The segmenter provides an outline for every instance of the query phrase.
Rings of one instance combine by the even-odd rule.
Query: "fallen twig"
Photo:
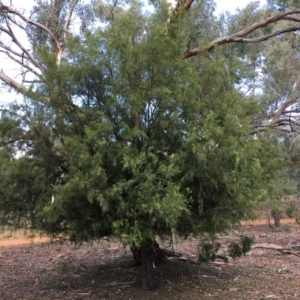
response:
[[[274,244],[256,244],[252,246],[252,250],[258,248],[266,249],[271,250],[279,251],[281,253],[285,254],[289,254],[294,255],[300,257],[300,254],[296,253],[298,252],[293,251],[293,249],[292,247],[288,248],[285,248],[281,246]]]
[[[105,284],[102,285],[105,287],[112,287],[117,286],[130,285],[135,283],[135,281],[132,281],[128,282],[113,282]]]

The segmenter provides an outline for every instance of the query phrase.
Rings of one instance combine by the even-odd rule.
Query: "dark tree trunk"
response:
[[[280,226],[280,218],[281,220],[280,216],[275,216],[274,219],[274,223],[276,228],[279,228]]]
[[[153,244],[153,261],[155,265],[158,265],[166,262],[167,260],[163,252],[160,248],[157,242],[154,239]],[[131,248],[131,251],[133,255],[136,265],[142,265],[142,256],[141,247],[139,248]]]
[[[282,215],[281,211],[275,210],[272,211],[272,216],[274,219],[274,224],[276,228],[279,228],[280,226],[280,222]]]
[[[154,270],[153,263],[154,254],[153,245],[149,243],[144,245],[141,248],[142,268],[142,288],[145,290],[154,290],[157,288],[157,284],[155,280]]]

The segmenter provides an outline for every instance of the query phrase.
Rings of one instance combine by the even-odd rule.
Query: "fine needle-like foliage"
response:
[[[251,119],[258,113],[259,106],[252,98],[246,98],[235,88],[236,78],[239,62],[233,57],[229,60],[224,59],[223,51],[218,51],[213,55],[196,57],[191,60],[182,59],[182,50],[187,43],[187,19],[181,18],[171,30],[176,33],[176,39],[169,31],[169,7],[163,0],[152,15],[143,14],[140,3],[133,2],[126,10],[119,10],[113,20],[93,32],[86,30],[81,35],[69,37],[67,41],[68,56],[58,64],[56,52],[50,52],[48,44],[35,46],[35,55],[43,69],[43,75],[38,83],[33,83],[34,97],[28,90],[23,104],[3,110],[0,125],[1,159],[0,182],[0,215],[3,222],[21,226],[26,223],[31,227],[52,236],[65,236],[76,242],[93,240],[106,236],[114,236],[133,248],[140,248],[143,266],[143,289],[156,289],[153,269],[153,250],[156,237],[172,237],[176,234],[182,236],[207,234],[214,235],[227,229],[241,220],[253,217],[255,205],[267,197],[268,190],[282,163],[279,148],[264,133],[252,135]]]

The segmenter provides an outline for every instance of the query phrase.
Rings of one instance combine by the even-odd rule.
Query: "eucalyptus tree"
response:
[[[256,98],[261,107],[260,113],[254,118],[252,123],[254,127],[252,133],[263,132],[269,129],[275,129],[287,133],[297,132],[299,127],[298,98],[299,100],[299,78],[298,74],[299,64],[299,36],[296,31],[289,31],[285,34],[280,34],[271,39],[263,39],[259,44],[246,45],[242,40],[240,44],[233,45],[230,49],[238,56],[241,63],[237,84],[239,88],[243,89],[245,93]],[[239,11],[234,15],[230,16],[227,20],[229,33],[235,34],[235,32],[244,28],[247,23],[256,22],[255,24],[259,24],[261,19],[265,19],[277,12],[280,16],[287,13],[297,7],[295,1],[269,1],[269,5],[265,11],[261,9],[258,2],[250,3],[243,11]],[[274,34],[274,32],[281,32],[288,28],[292,29],[295,18],[291,16],[283,17],[280,22],[273,22],[261,27],[257,30],[252,32],[249,37],[254,41],[261,40],[261,36],[267,37]]]
[[[1,167],[0,174],[0,208],[3,222],[20,224],[28,219],[31,227],[52,236],[65,236],[76,242],[92,240],[107,236],[117,237],[125,244],[141,249],[143,268],[143,288],[153,290],[156,286],[152,264],[156,236],[171,238],[175,235],[214,235],[227,229],[244,218],[253,218],[255,205],[266,198],[268,191],[282,164],[282,158],[275,139],[272,143],[267,136],[259,133],[253,139],[253,118],[259,114],[261,108],[254,97],[245,98],[236,86],[242,62],[217,46],[237,42],[256,42],[255,38],[244,37],[257,29],[297,14],[299,10],[293,10],[251,25],[226,38],[221,36],[223,32],[214,16],[211,1],[182,1],[171,12],[166,2],[155,2],[153,13],[143,12],[143,5],[135,0],[127,6],[114,2],[105,6],[81,6],[79,1],[37,1],[38,6],[34,8],[30,17],[12,7],[1,5],[1,33],[11,38],[11,44],[0,43],[5,54],[21,67],[22,83],[1,71],[0,79],[11,88],[24,95],[24,103],[3,109],[0,124]],[[27,33],[30,44],[30,51],[22,44],[14,31],[16,27]],[[296,26],[268,34],[261,32],[261,41],[287,31],[296,30]],[[81,31],[76,33],[70,28],[75,20],[81,20]],[[102,22],[88,24],[83,15]],[[200,25],[204,27],[206,32],[192,30]],[[16,158],[16,150],[24,152],[22,157]],[[200,10],[199,14],[192,10],[192,4]],[[204,39],[201,44],[195,43],[198,38]]]

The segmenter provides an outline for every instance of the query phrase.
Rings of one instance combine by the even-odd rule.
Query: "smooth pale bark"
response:
[[[294,32],[300,30],[300,18],[296,16],[300,13],[300,9],[295,9],[285,12],[281,13],[254,23],[238,32],[228,36],[221,38],[215,40],[211,42],[206,46],[202,47],[197,47],[192,49],[188,49],[184,54],[183,58],[187,58],[205,53],[211,51],[217,47],[225,44],[232,43],[257,43],[265,41],[269,39],[288,32]],[[249,34],[258,29],[263,28],[271,24],[275,23],[286,20],[295,22],[294,26],[292,26],[278,30],[262,36],[253,38],[246,38]]]

